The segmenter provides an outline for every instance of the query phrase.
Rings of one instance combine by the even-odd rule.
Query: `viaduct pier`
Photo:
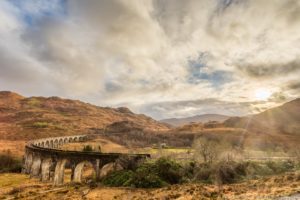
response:
[[[113,153],[90,152],[62,150],[58,148],[67,143],[88,141],[91,137],[88,135],[73,135],[75,136],[54,137],[29,141],[25,148],[25,152],[23,169],[23,173],[30,174],[30,176],[40,178],[41,181],[52,181],[54,185],[61,185],[64,181],[64,174],[65,168],[71,169],[71,181],[76,182],[82,182],[82,176],[84,165],[91,164],[98,180],[99,178],[101,170],[105,165],[112,163],[118,163],[125,169],[127,161],[137,163],[144,160],[150,156],[150,154],[135,154]]]

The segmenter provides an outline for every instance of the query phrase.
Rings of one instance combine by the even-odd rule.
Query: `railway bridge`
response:
[[[97,179],[99,179],[101,169],[107,164],[112,163],[119,163],[124,168],[129,166],[125,166],[130,162],[137,163],[142,161],[150,156],[150,154],[135,154],[113,153],[90,152],[62,150],[58,148],[66,143],[77,142],[83,142],[90,139],[90,135],[73,135],[75,136],[54,137],[29,141],[25,148],[25,152],[23,169],[23,173],[30,174],[31,177],[38,177],[42,181],[53,181],[53,185],[61,185],[64,181],[64,174],[65,168],[71,168],[71,181],[76,182],[82,182],[82,176],[84,165],[90,164],[92,165]]]

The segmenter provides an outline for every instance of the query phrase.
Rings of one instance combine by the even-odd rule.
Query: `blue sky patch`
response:
[[[14,6],[20,11],[19,16],[24,23],[30,26],[32,26],[39,22],[42,19],[46,17],[62,17],[67,14],[66,13],[66,0],[50,0],[52,1],[44,0],[35,1],[33,0],[11,0],[10,3]]]
[[[224,84],[231,81],[232,80],[232,76],[229,72],[222,70],[218,70],[211,72],[207,72],[203,69],[208,66],[206,66],[209,55],[208,53],[200,53],[197,59],[193,60],[188,60],[189,74],[188,78],[188,82],[192,84],[197,84],[202,81],[209,81],[213,87],[218,88],[222,86]]]

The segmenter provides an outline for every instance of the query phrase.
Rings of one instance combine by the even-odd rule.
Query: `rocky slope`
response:
[[[52,136],[56,136],[76,134],[95,133],[103,132],[106,126],[115,122],[124,121],[134,122],[146,130],[159,131],[164,131],[169,129],[167,125],[159,122],[149,117],[142,114],[136,114],[132,112],[127,108],[118,108],[100,107],[87,103],[76,100],[64,99],[57,97],[51,97],[47,98],[43,97],[31,97],[27,98],[12,92],[4,91],[0,93],[0,139],[5,140],[25,140]]]

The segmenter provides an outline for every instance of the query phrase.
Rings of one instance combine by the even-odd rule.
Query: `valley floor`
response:
[[[283,175],[273,176],[262,178],[262,179],[246,181],[238,184],[224,185],[221,188],[213,185],[201,184],[190,184],[174,185],[157,189],[114,188],[112,188],[101,186],[94,186],[74,184],[70,183],[59,187],[54,187],[49,183],[42,183],[35,179],[30,179],[27,175],[21,174],[14,174],[10,173],[4,174],[0,174],[0,199],[40,199],[71,199],[85,199],[90,200],[94,199],[101,200],[173,200],[197,200],[220,199],[241,200],[239,199],[250,200],[276,200],[283,196],[285,200],[295,200],[300,197],[296,196],[300,194],[300,172],[291,172]],[[291,195],[296,195],[292,198]]]

